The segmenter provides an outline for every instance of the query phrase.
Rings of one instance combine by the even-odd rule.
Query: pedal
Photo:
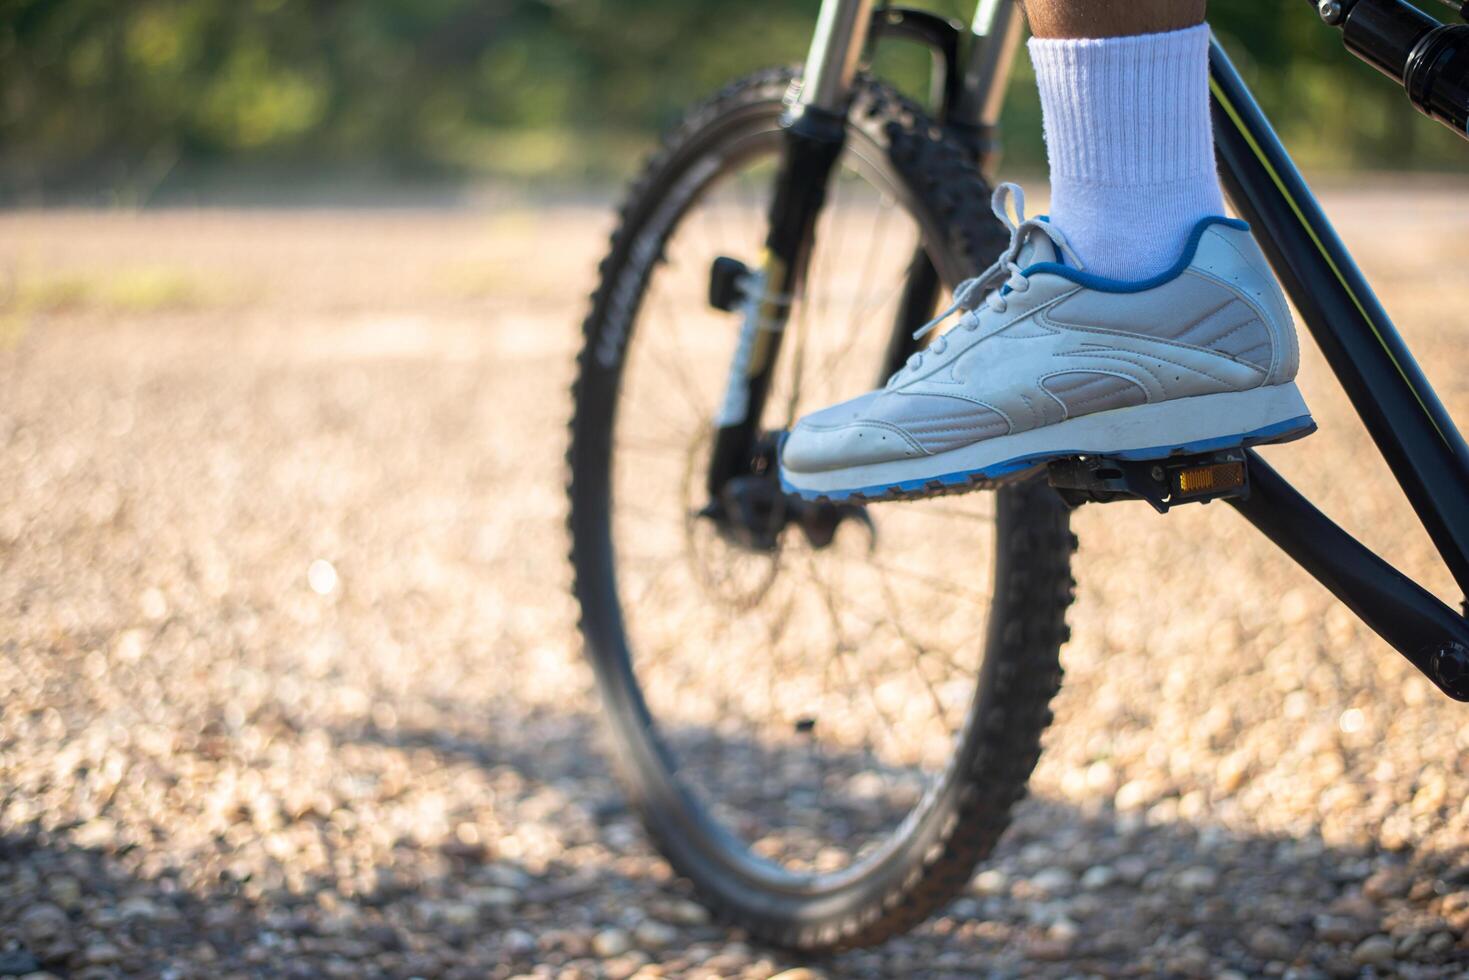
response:
[[[1242,448],[1211,453],[1138,461],[1102,456],[1076,457],[1052,461],[1048,466],[1048,481],[1069,505],[1078,506],[1084,503],[1137,499],[1145,500],[1160,513],[1165,513],[1172,507],[1187,503],[1205,503],[1217,499],[1249,496],[1247,460]]]

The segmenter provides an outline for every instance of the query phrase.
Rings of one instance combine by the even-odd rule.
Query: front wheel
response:
[[[769,189],[780,158],[782,102],[798,76],[776,69],[739,81],[693,112],[674,130],[630,192],[584,328],[568,454],[572,559],[584,641],[598,680],[621,780],[660,851],[718,913],[764,941],[812,952],[875,943],[917,924],[955,895],[996,842],[1035,765],[1060,675],[1058,655],[1072,589],[1067,509],[1046,485],[1031,481],[968,496],[817,514],[818,533],[795,521],[755,545],[704,518],[711,433],[740,321],[708,306],[709,266],[720,254],[755,260],[763,237]],[[863,80],[853,102],[846,150],[828,193],[804,290],[795,303],[763,424],[778,430],[799,414],[871,387],[885,359],[910,277],[934,269],[948,287],[987,264],[1006,239],[987,209],[989,192],[959,149],[913,106],[881,83]]]

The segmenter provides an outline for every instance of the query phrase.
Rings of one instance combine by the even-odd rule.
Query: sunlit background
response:
[[[600,187],[627,174],[655,131],[672,122],[687,104],[753,68],[802,58],[817,4],[811,0],[640,0],[634,4],[599,0],[360,0],[266,0],[110,3],[105,0],[5,1],[0,12],[0,201],[27,204],[80,201],[129,205],[202,201],[253,190],[269,199],[338,192],[347,184],[489,179],[513,188]],[[1339,39],[1298,3],[1217,2],[1211,18],[1268,112],[1306,165],[1340,171],[1365,168],[1456,169],[1463,163],[1453,136],[1402,108],[1402,94],[1341,53]],[[1022,57],[1007,117],[1011,162],[1027,173],[1042,169],[1038,113],[1028,62]],[[926,54],[894,48],[879,58],[881,70],[917,89],[926,77]],[[921,5],[966,20],[973,5],[928,2]]]
[[[55,976],[610,977],[1018,976],[1462,976],[1469,959],[1469,718],[1222,504],[1158,516],[1140,503],[1081,509],[1065,681],[1032,790],[994,856],[943,915],[879,949],[808,963],[717,924],[646,840],[610,773],[568,587],[564,451],[579,330],[626,182],[683,108],[751,70],[803,56],[815,0],[479,0],[0,1],[0,976],[45,970]],[[794,870],[845,867],[944,761],[980,646],[992,504],[986,495],[875,509],[873,534],[851,525],[828,553],[791,546],[777,563],[730,553],[689,518],[734,322],[703,301],[709,259],[757,254],[770,158],[712,190],[669,248],[630,368],[643,386],[619,436],[654,453],[618,458],[618,542],[628,553],[629,630],[650,667],[648,697],[697,766],[701,792],[745,794],[726,810],[762,853]],[[1453,414],[1468,424],[1469,146],[1408,107],[1400,89],[1349,57],[1302,2],[1215,0],[1215,25]],[[918,232],[872,175],[849,167],[824,221],[803,321],[805,384],[788,361],[776,394],[782,411],[806,410],[871,385],[899,287]],[[1309,338],[1300,381],[1322,431],[1269,457],[1330,514],[1452,604],[1461,600]],[[1003,174],[1046,196],[1038,103],[1023,55],[1007,107]],[[898,47],[878,52],[873,69],[924,100],[927,55]],[[839,801],[783,787],[808,772],[818,712]],[[809,652],[836,646],[854,659],[848,685]],[[809,835],[766,823],[795,812]],[[732,728],[748,750],[713,752]]]

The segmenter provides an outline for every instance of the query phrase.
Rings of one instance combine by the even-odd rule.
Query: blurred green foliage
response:
[[[799,60],[808,40],[818,0],[91,0],[0,0],[0,194],[9,199],[87,187],[131,188],[144,195],[161,183],[211,168],[269,172],[368,170],[385,176],[468,175],[580,182],[624,175],[655,133],[691,101],[758,66]],[[1282,133],[1304,164],[1335,169],[1405,167],[1463,170],[1469,155],[1458,139],[1410,110],[1399,89],[1343,53],[1334,32],[1322,28],[1305,4],[1266,0],[1216,0],[1211,19]],[[1020,57],[1007,115],[1010,161],[1018,169],[1038,169],[1043,163],[1038,110],[1027,59]],[[878,53],[877,68],[915,91],[926,85],[926,55],[895,48]],[[935,0],[920,5],[965,18],[974,5]]]

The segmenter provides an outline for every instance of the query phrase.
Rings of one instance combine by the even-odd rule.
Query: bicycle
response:
[[[1061,675],[1059,660],[1072,595],[1070,509],[1083,503],[1142,498],[1158,509],[1223,499],[1305,568],[1452,699],[1469,700],[1469,622],[1333,524],[1250,449],[1143,461],[1099,457],[1062,460],[999,480],[975,493],[877,508],[782,495],[775,466],[780,434],[804,404],[821,405],[887,377],[918,347],[912,336],[957,282],[984,267],[1006,238],[987,210],[1000,110],[1021,24],[1014,0],[982,0],[970,27],[929,13],[857,0],[824,0],[806,66],[754,73],[694,109],[666,138],[630,191],[584,327],[568,447],[571,553],[585,645],[596,674],[622,781],[659,849],[715,911],[763,941],[812,952],[877,943],[922,921],[956,894],[999,839],[1035,765]],[[1459,585],[1469,592],[1469,450],[1221,47],[1213,43],[1209,65],[1218,158],[1225,185]],[[1352,52],[1403,85],[1413,105],[1464,134],[1469,115],[1469,26],[1444,24],[1400,0],[1326,0],[1312,5]],[[858,68],[870,45],[898,39],[927,46],[935,61],[932,112]],[[822,337],[813,327],[844,296],[848,324],[889,315],[890,329]],[[862,265],[840,261],[855,212],[871,250]],[[963,584],[934,575],[936,555],[964,556]],[[988,555],[987,590],[973,588],[976,554]]]

